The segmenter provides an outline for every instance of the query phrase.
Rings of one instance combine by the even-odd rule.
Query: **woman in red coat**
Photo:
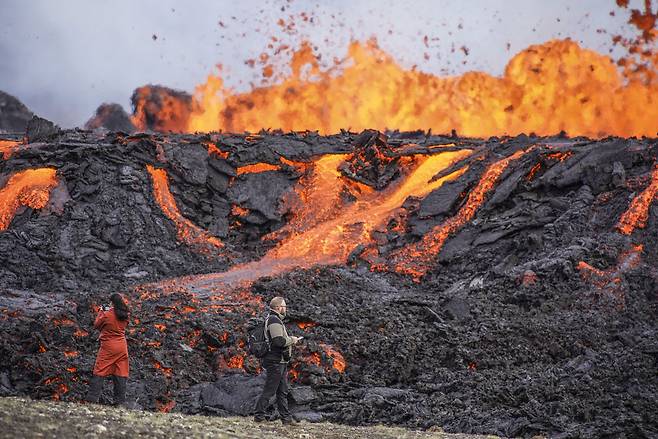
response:
[[[97,403],[101,394],[104,380],[108,375],[112,377],[114,385],[114,404],[119,405],[125,403],[126,384],[129,373],[129,365],[127,345],[125,334],[125,330],[128,324],[129,310],[127,305],[120,294],[114,294],[110,297],[113,307],[106,311],[101,309],[96,317],[94,328],[100,330],[100,348],[98,352],[87,398],[91,402]]]

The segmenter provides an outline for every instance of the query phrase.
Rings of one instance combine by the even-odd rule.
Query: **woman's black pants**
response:
[[[114,405],[120,405],[125,403],[126,395],[126,389],[127,377],[120,377],[112,375],[112,377],[114,388]],[[90,384],[88,393],[86,399],[88,402],[98,403],[103,387],[105,377],[96,375],[93,375]]]

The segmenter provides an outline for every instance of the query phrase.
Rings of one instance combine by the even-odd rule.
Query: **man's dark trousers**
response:
[[[268,362],[264,364],[266,371],[266,379],[264,388],[262,393],[256,404],[255,415],[256,418],[264,418],[267,406],[272,396],[276,393],[276,398],[277,408],[282,419],[290,419],[291,417],[288,406],[288,395],[289,391],[288,378],[288,370],[287,363],[274,363]]]

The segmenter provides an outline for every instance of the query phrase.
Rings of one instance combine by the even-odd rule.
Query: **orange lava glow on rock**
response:
[[[244,359],[245,359],[244,355],[237,355],[230,357],[227,362],[227,364],[228,368],[237,369],[242,369],[244,365]]]
[[[292,366],[289,370],[289,374],[290,380],[294,382],[298,381],[299,377],[299,371],[297,368],[293,367]]]
[[[264,260],[287,260],[296,259],[298,265],[309,266],[320,262],[331,263],[344,262],[349,254],[357,245],[370,242],[372,232],[384,227],[385,223],[403,203],[409,197],[423,197],[447,181],[454,179],[461,175],[465,169],[435,181],[430,181],[437,173],[470,154],[470,149],[456,152],[448,152],[431,156],[420,157],[398,184],[380,192],[360,193],[354,203],[345,206],[339,199],[345,178],[338,172],[338,167],[342,161],[340,157],[331,156],[318,160],[313,186],[301,189],[300,198],[304,200],[303,207],[295,213],[293,218],[280,233],[289,233],[288,237],[265,256]]]
[[[60,400],[63,395],[69,392],[69,388],[66,384],[62,383],[60,383],[57,387],[57,389],[55,393],[53,393],[52,398],[54,400]]]
[[[311,328],[317,326],[319,325],[315,322],[297,322],[296,324],[300,329],[305,330],[308,328]]]
[[[612,295],[617,298],[620,309],[625,306],[625,294],[622,285],[622,275],[628,271],[633,269],[640,265],[644,248],[645,247],[641,244],[631,246],[631,248],[621,253],[617,259],[617,265],[606,270],[602,270],[592,266],[584,261],[578,262],[577,267],[583,280],[590,282],[599,289]]]
[[[208,153],[211,156],[215,156],[223,159],[227,159],[230,153],[222,151],[215,144],[211,142],[207,142],[206,145],[207,145]]]
[[[658,193],[658,165],[655,165],[651,175],[651,181],[648,187],[644,190],[632,200],[629,207],[622,215],[616,227],[622,234],[629,235],[637,228],[644,228],[648,219],[650,206]]]
[[[564,161],[573,155],[573,151],[568,151],[564,152],[555,152],[547,154],[546,153],[546,158],[549,159],[553,160]]]
[[[193,248],[202,253],[216,253],[224,247],[223,243],[218,239],[194,224],[182,215],[178,209],[176,202],[169,188],[169,184],[167,175],[165,169],[157,169],[150,165],[147,165],[147,170],[152,178],[154,196],[164,215],[172,221],[176,226],[178,239]]]
[[[10,158],[14,151],[18,148],[21,143],[20,141],[6,140],[0,139],[0,153],[5,161]]]
[[[399,273],[411,275],[416,281],[425,274],[433,264],[432,263],[441,250],[446,240],[473,218],[478,209],[484,202],[488,193],[494,188],[500,176],[508,166],[510,162],[519,158],[527,151],[519,150],[510,156],[496,161],[487,168],[476,186],[469,194],[467,200],[455,215],[423,236],[419,242],[410,245],[394,253],[392,257],[394,270]]]
[[[268,252],[261,260],[236,265],[226,272],[196,276],[189,280],[181,279],[182,286],[202,291],[222,290],[226,288],[249,284],[253,280],[265,276],[271,276],[297,268],[308,268],[315,265],[343,263],[357,246],[372,242],[372,232],[385,228],[388,221],[409,197],[423,197],[446,182],[456,179],[466,171],[465,167],[439,179],[432,180],[435,175],[470,155],[472,150],[465,150],[444,152],[429,156],[417,156],[412,164],[402,170],[403,174],[396,183],[381,191],[360,191],[355,194],[356,201],[347,203],[341,199],[341,190],[353,184],[338,169],[345,157],[341,155],[324,156],[313,163],[313,170],[299,182],[296,191],[299,201],[293,210],[292,217],[284,227],[264,239],[279,239],[279,244]]]
[[[350,44],[346,58],[330,69],[322,70],[310,44],[303,44],[291,59],[289,76],[277,84],[253,89],[245,93],[235,93],[225,87],[221,78],[212,75],[196,89],[194,109],[188,119],[187,132],[203,131],[256,132],[263,128],[280,128],[286,131],[318,130],[323,134],[336,133],[347,126],[356,131],[371,128],[383,130],[388,127],[402,130],[431,129],[435,132],[449,132],[453,129],[466,136],[514,135],[533,132],[540,135],[549,135],[564,131],[573,136],[603,137],[607,135],[630,136],[655,136],[658,107],[652,102],[658,91],[658,83],[624,77],[611,58],[581,47],[572,40],[553,40],[524,49],[509,61],[501,78],[481,72],[469,72],[460,76],[444,77],[403,68],[373,42]]]
[[[346,362],[344,358],[341,353],[329,346],[321,344],[322,349],[327,356],[332,359],[332,367],[340,373],[344,373],[346,366]]]
[[[155,404],[158,411],[162,413],[168,413],[175,407],[176,403],[174,400],[170,400],[165,402],[159,401],[161,400],[156,400]]]
[[[237,168],[237,174],[240,175],[254,173],[260,173],[270,171],[276,171],[280,169],[280,166],[274,165],[267,163],[257,163],[249,165],[242,166]]]
[[[167,327],[166,326],[165,324],[157,324],[158,323],[154,324],[154,326],[157,330],[161,332],[165,332]]]
[[[82,329],[78,328],[76,330],[73,335],[77,338],[84,337],[88,336],[88,332]]]
[[[320,355],[316,351],[309,356],[305,359],[306,363],[314,365],[319,366],[321,365],[321,359]]]
[[[282,156],[279,159],[282,164],[296,169],[299,171],[303,171],[306,170],[309,165],[308,163],[304,162],[297,162],[289,160]]]
[[[11,176],[6,184],[0,191],[0,231],[7,229],[19,207],[24,206],[34,209],[41,209],[45,207],[49,201],[50,193],[57,185],[56,170],[51,168],[39,168],[20,171]]]
[[[80,354],[76,351],[65,351],[64,354],[65,357],[68,358],[74,358],[78,356]]]
[[[188,333],[184,338],[189,346],[193,348],[197,346],[199,342],[202,332],[201,330],[197,329],[195,329]]]
[[[231,209],[231,214],[235,216],[241,217],[245,217],[249,215],[249,209],[243,208],[237,205],[233,205]]]
[[[530,181],[535,178],[534,177],[536,174],[542,167],[541,163],[536,163],[531,169],[527,175],[526,178],[529,182]]]
[[[632,245],[630,249],[623,252],[618,257],[616,266],[604,270],[598,269],[583,261],[580,261],[577,266],[583,280],[591,283],[602,292],[607,293],[617,299],[619,309],[622,309],[625,305],[625,293],[622,287],[622,275],[628,271],[638,267],[641,262],[643,249],[643,245],[639,244],[637,245]]]
[[[156,360],[153,360],[152,363],[154,367],[162,373],[165,377],[169,378],[173,375],[173,370],[170,368],[164,367],[161,363]]]

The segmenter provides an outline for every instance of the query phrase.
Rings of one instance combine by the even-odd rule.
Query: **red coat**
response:
[[[129,366],[127,344],[125,336],[125,330],[129,321],[121,321],[117,319],[113,308],[106,312],[99,311],[94,324],[94,328],[101,330],[100,339],[100,348],[98,352],[94,369],[92,374],[100,376],[108,376],[113,375],[121,377],[128,377],[129,373]]]

